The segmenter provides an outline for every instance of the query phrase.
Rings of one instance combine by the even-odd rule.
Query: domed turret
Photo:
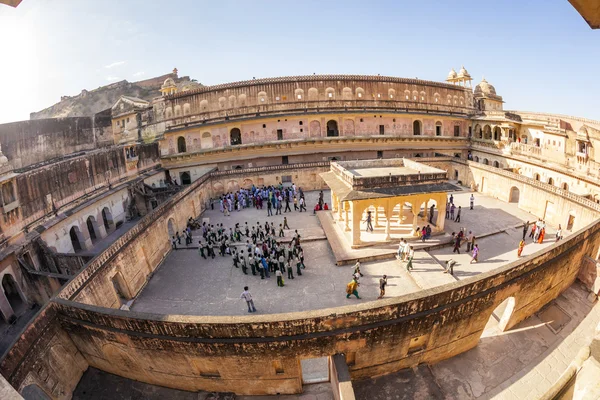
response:
[[[475,87],[475,94],[479,94],[496,96],[496,91],[494,87],[490,84],[483,78],[481,82]]]
[[[458,77],[469,78],[471,77],[467,70],[466,70],[464,66],[461,66],[461,69],[459,70]]]
[[[177,92],[177,86],[173,78],[169,77],[164,82],[160,89],[161,93],[164,95],[169,95]]]
[[[456,71],[452,68],[448,75],[447,80],[455,79],[457,76],[457,75]]]

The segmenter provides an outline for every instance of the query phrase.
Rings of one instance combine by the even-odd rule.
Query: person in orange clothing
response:
[[[359,284],[354,276],[351,282],[347,284],[347,286],[346,290],[347,296],[345,297],[349,298],[352,294],[356,296],[357,299],[361,299],[360,298],[358,294],[357,289],[359,285]]]
[[[521,257],[521,255],[525,245],[525,241],[523,240],[521,240],[519,244],[518,251],[518,257]]]
[[[542,244],[544,239],[545,233],[545,227],[543,227],[540,232],[538,240],[539,245],[540,244]]]

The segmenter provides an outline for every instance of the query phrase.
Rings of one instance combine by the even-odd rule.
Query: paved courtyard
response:
[[[394,259],[363,263],[359,291],[360,299],[345,297],[345,286],[351,279],[354,265],[336,266],[332,251],[317,217],[311,211],[302,213],[295,211],[269,217],[266,210],[246,209],[226,217],[221,213],[217,203],[214,210],[208,210],[201,216],[212,224],[223,223],[226,230],[238,223],[243,227],[246,222],[250,225],[272,221],[277,230],[285,215],[291,229],[285,232],[288,241],[296,229],[302,237],[306,269],[292,280],[285,278],[285,288],[277,287],[274,275],[261,281],[260,276],[244,275],[241,270],[233,267],[232,258],[228,256],[205,260],[200,257],[196,249],[198,236],[190,247],[171,252],[130,308],[135,311],[170,314],[195,315],[241,315],[247,312],[245,302],[239,298],[244,286],[249,286],[259,313],[270,314],[320,309],[377,300],[378,293],[378,281],[384,273],[388,276],[387,297],[397,296],[448,283],[494,269],[517,259],[516,248],[522,235],[522,221],[534,221],[535,217],[517,207],[476,193],[475,210],[468,210],[470,192],[454,192],[455,204],[464,206],[462,221],[458,223],[446,219],[446,232],[458,231],[462,227],[484,237],[476,240],[481,249],[479,263],[470,264],[471,256],[463,251],[459,254],[452,253],[452,246],[428,251],[416,250],[413,271],[407,272],[403,263]],[[549,231],[543,244],[528,242],[523,254],[527,256],[554,243],[553,230],[548,226]],[[457,261],[453,276],[443,273],[443,264],[451,258]],[[308,206],[317,202],[318,192],[306,192]],[[330,192],[324,191],[324,199],[328,200]],[[367,248],[360,252],[371,251]]]

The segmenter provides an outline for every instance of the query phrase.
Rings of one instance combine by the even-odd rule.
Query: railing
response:
[[[330,162],[328,161],[324,161],[320,162],[315,162],[305,163],[291,164],[268,166],[239,169],[236,169],[224,171],[214,171],[209,174],[211,178],[214,177],[229,176],[239,174],[257,173],[261,173],[275,171],[280,171],[292,169],[311,168],[325,167],[329,166]]]

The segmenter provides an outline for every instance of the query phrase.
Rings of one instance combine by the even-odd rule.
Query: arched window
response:
[[[74,252],[80,251],[84,249],[84,240],[82,235],[78,227],[74,226],[70,229],[69,233],[72,245]]]
[[[495,127],[493,131],[493,136],[495,141],[499,141],[501,137],[501,129],[499,127]]]
[[[333,120],[331,120],[327,122],[327,135],[328,137],[332,137],[339,136],[337,121]]]
[[[26,303],[22,297],[16,282],[12,275],[7,273],[4,276],[2,280],[2,289],[7,300],[9,304],[12,309],[14,314],[18,315],[26,310]],[[14,315],[13,317],[10,319],[14,319]]]
[[[554,185],[554,181],[553,178],[549,178],[547,183],[550,185]]]
[[[493,164],[494,167],[499,168],[500,166],[498,161],[494,161]]]
[[[242,143],[242,141],[241,132],[239,128],[232,128],[230,132],[230,144],[233,145],[241,145]]]
[[[103,225],[104,223],[105,231],[108,233],[112,232],[115,229],[115,225],[112,214],[109,208],[108,207],[104,207],[102,211]]]
[[[178,153],[182,153],[186,152],[186,141],[184,137],[183,136],[179,136],[181,137],[178,137],[177,142]]]
[[[489,165],[489,163],[488,159],[484,158],[483,160],[483,164],[485,165]]]
[[[561,186],[562,189],[566,191],[570,190],[569,189],[569,187],[567,183],[565,182],[563,182]]]
[[[422,127],[421,121],[417,120],[416,119],[413,123],[413,135],[421,135]]]
[[[186,171],[187,172],[182,172],[180,175],[180,180],[182,185],[188,185],[192,183],[190,173]]]
[[[535,175],[534,173],[534,180],[539,181],[540,181],[540,175],[536,173]]]
[[[441,136],[442,134],[442,123],[441,121],[437,121],[435,125],[435,130],[436,136]]]

